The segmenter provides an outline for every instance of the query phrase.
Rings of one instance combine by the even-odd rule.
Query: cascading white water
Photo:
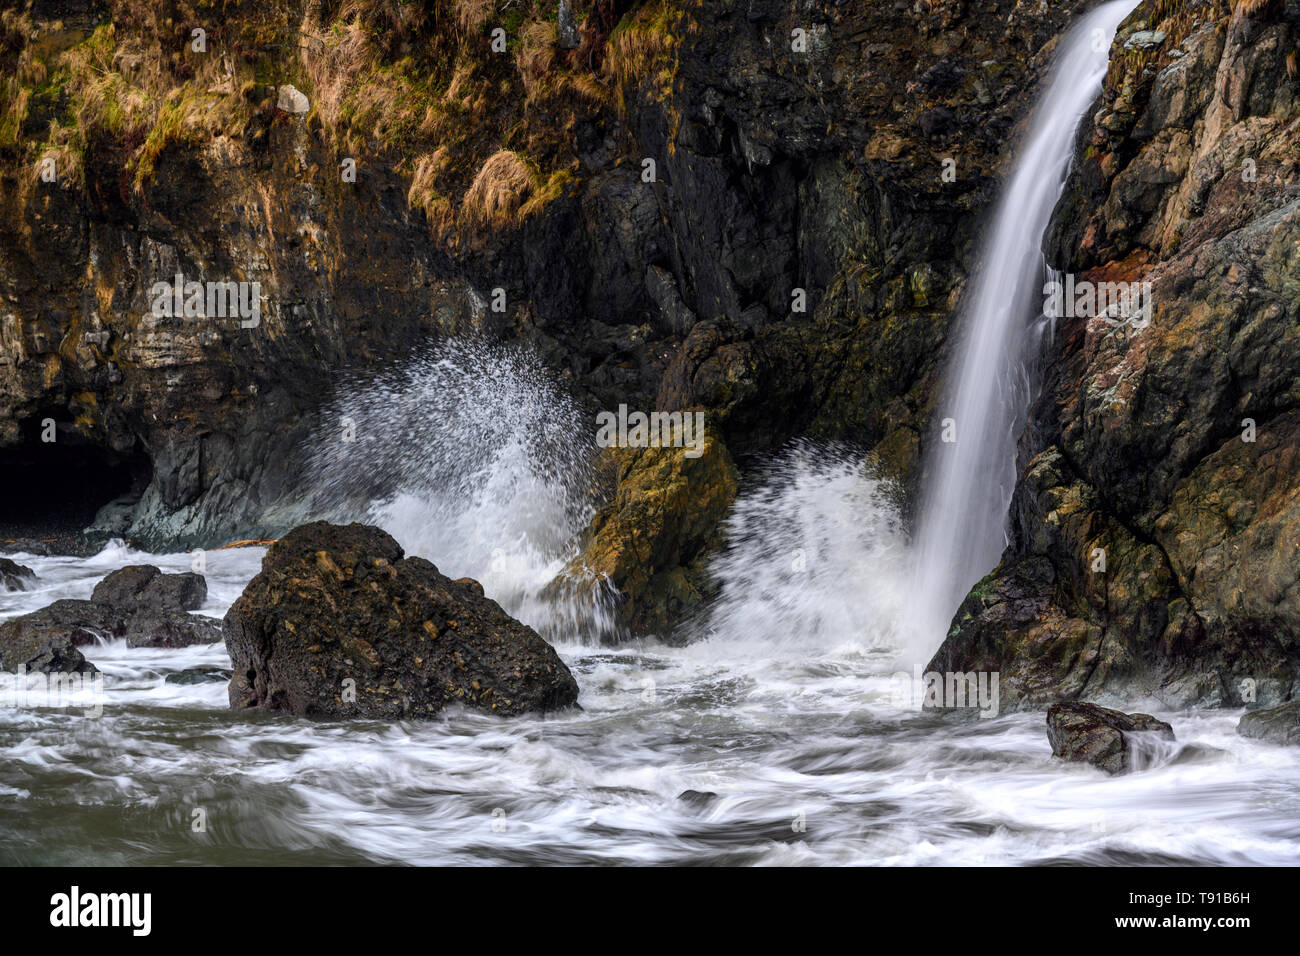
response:
[[[916,585],[908,612],[908,631],[914,654],[922,658],[938,647],[957,608],[971,586],[996,565],[1006,541],[1006,522],[1015,480],[1016,445],[1032,395],[1033,316],[1041,314],[1042,288],[1047,271],[1040,244],[1067,174],[1081,117],[1097,96],[1106,71],[1111,40],[1135,0],[1112,0],[1088,14],[1063,38],[1046,89],[1034,111],[1023,148],[999,201],[963,311],[962,336],[935,420],[947,426],[948,434],[933,442],[914,549]]]

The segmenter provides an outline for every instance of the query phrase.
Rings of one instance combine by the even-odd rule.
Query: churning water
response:
[[[180,650],[131,649],[117,643],[85,649],[106,676],[102,717],[91,718],[74,708],[0,707],[0,862],[84,864],[474,863],[1017,864],[1045,862],[1295,864],[1300,852],[1300,753],[1236,736],[1237,711],[1167,713],[1179,740],[1142,772],[1119,778],[1051,758],[1041,713],[956,722],[898,699],[895,681],[899,588],[909,566],[895,516],[878,486],[849,456],[801,448],[775,463],[767,481],[743,497],[731,522],[732,547],[720,561],[725,594],[692,644],[677,647],[646,641],[611,649],[569,641],[556,646],[579,680],[582,711],[509,719],[466,713],[420,723],[321,722],[229,711],[225,683],[178,685],[165,678],[189,667],[230,667],[222,645]],[[38,591],[0,595],[0,614],[15,615],[63,597],[86,597],[100,576],[127,563],[150,561],[172,572],[189,569],[190,555],[149,555],[113,547],[93,559],[23,558],[42,575]],[[219,616],[256,571],[262,549],[208,552],[209,602],[202,612]],[[206,831],[193,830],[196,809],[204,812]],[[758,529],[780,528],[775,546]],[[679,798],[688,789],[716,797]]]
[[[1121,21],[1136,4],[1133,0],[1112,0],[1086,15],[1063,39],[1044,93],[1035,107],[1023,145],[997,207],[966,302],[950,379],[936,418],[947,433],[931,443],[929,473],[923,494],[915,557],[916,585],[909,630],[922,657],[937,649],[958,606],[972,586],[995,566],[1006,543],[1006,520],[1016,477],[1016,446],[1034,388],[1032,368],[1047,321],[1041,316],[1042,288],[1049,272],[1041,250],[1042,238],[1065,181],[1081,116],[1099,94],[1106,71],[1111,40]]]
[[[589,421],[525,354],[451,345],[379,380],[346,384],[316,445],[317,513],[376,521],[449,575],[475,575],[504,607],[550,635],[579,681],[581,710],[511,719],[468,713],[419,723],[320,722],[228,710],[225,682],[182,684],[166,680],[185,669],[230,667],[223,645],[177,650],[130,649],[118,642],[84,649],[106,676],[102,716],[0,697],[0,863],[85,864],[531,863],[656,864],[963,864],[1092,863],[1294,864],[1300,861],[1300,751],[1239,738],[1234,710],[1166,714],[1180,742],[1150,753],[1148,769],[1119,779],[1052,759],[1041,713],[956,722],[899,697],[894,673],[907,658],[909,608],[919,601],[950,604],[953,591],[916,593],[911,552],[888,488],[850,450],[798,444],[756,474],[726,523],[727,546],[712,566],[721,592],[683,647],[646,640],[610,648],[574,639],[605,612],[598,595],[552,602],[546,586],[571,556],[594,503]],[[118,566],[148,561],[171,571],[189,570],[190,555],[147,555],[114,545],[90,560],[14,555],[40,575],[35,591],[0,594],[0,618],[26,613],[62,597],[88,597],[96,581]],[[199,613],[220,616],[256,572],[263,550],[208,551],[209,602]],[[1090,57],[1067,85],[1097,86]],[[1098,11],[1114,29],[1114,6]]]

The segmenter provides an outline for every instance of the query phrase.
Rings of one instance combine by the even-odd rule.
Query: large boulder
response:
[[[554,650],[533,630],[510,617],[471,580],[451,581],[426,559],[407,557],[394,539],[378,528],[356,524],[340,526],[317,522],[297,528],[269,548],[260,571],[228,611],[224,625],[234,670],[229,690],[231,707],[276,710],[309,717],[399,719],[436,717],[453,704],[504,715],[559,709],[577,702],[578,684]]]
[[[1300,701],[1292,701],[1278,707],[1247,712],[1240,720],[1237,729],[1241,736],[1289,745],[1300,745]]]
[[[1055,756],[1068,761],[1089,763],[1111,774],[1125,773],[1133,769],[1134,742],[1130,735],[1134,733],[1151,733],[1165,740],[1174,741],[1172,726],[1147,714],[1132,715],[1084,702],[1060,702],[1051,706],[1047,712],[1048,735]]]
[[[82,658],[70,650],[101,640],[125,639],[131,647],[175,648],[221,641],[220,623],[212,618],[187,613],[201,606],[206,597],[206,585],[202,576],[191,573],[167,575],[152,565],[130,566],[113,572],[96,585],[90,600],[65,599],[0,624],[0,656],[6,670],[16,670],[26,662],[29,670],[77,668]]]

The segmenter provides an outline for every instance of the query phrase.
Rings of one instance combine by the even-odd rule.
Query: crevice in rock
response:
[[[0,450],[0,539],[76,536],[93,524],[105,505],[120,504],[124,513],[129,513],[127,502],[138,500],[152,475],[152,465],[147,455],[137,450],[122,454],[88,441],[66,424],[71,416],[66,409],[39,411],[21,423],[19,443]]]

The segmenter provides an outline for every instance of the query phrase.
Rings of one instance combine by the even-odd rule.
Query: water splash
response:
[[[1007,542],[1006,521],[1016,477],[1016,446],[1033,393],[1034,345],[1041,340],[1047,321],[1041,317],[1042,286],[1048,274],[1040,243],[1065,182],[1080,119],[1099,92],[1107,68],[1110,43],[1122,19],[1136,4],[1131,0],[1113,0],[1086,15],[1061,41],[1059,53],[1011,176],[1001,197],[966,304],[962,335],[945,394],[936,411],[936,420],[951,419],[952,441],[937,441],[931,447],[932,466],[924,487],[915,552],[915,586],[907,624],[916,655],[932,653],[946,633],[951,617],[972,585],[995,566]]]
[[[908,569],[906,540],[891,484],[876,478],[867,461],[847,448],[798,442],[758,472],[755,488],[741,495],[724,524],[725,550],[709,567],[721,594],[707,617],[706,632],[771,649],[796,646],[803,650],[856,644],[871,648],[892,648]]]
[[[594,433],[587,425],[582,409],[529,351],[453,339],[383,375],[343,381],[323,418],[327,428],[317,437],[310,467],[314,512],[335,520],[361,520],[379,525],[393,535],[408,553],[425,557],[450,577],[472,577],[510,613],[552,638],[571,639],[570,628],[599,633],[608,626],[609,611],[600,589],[577,593],[550,593],[547,588],[577,551],[579,536],[593,516],[596,486]]]

